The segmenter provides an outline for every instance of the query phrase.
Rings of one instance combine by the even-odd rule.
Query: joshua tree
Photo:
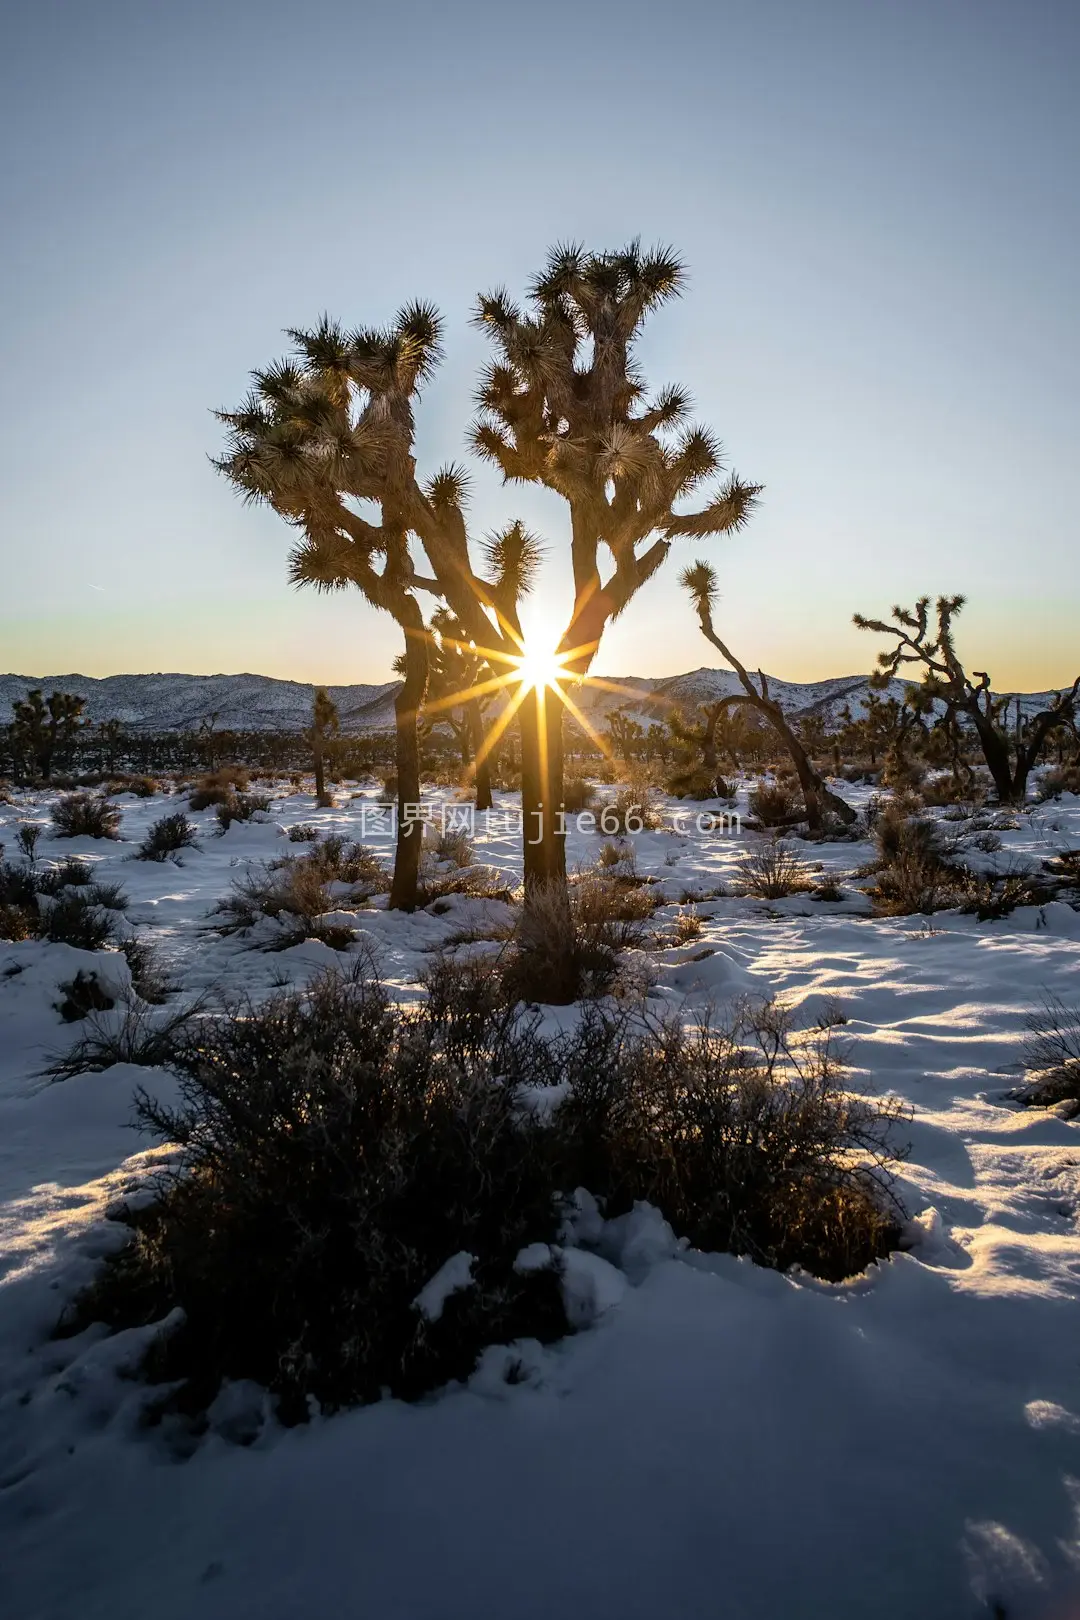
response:
[[[328,591],[357,586],[372,605],[392,615],[405,636],[405,679],[395,700],[399,810],[396,859],[389,905],[410,910],[415,905],[423,823],[409,818],[405,807],[419,802],[420,773],[416,718],[427,685],[427,636],[416,590],[440,591],[437,583],[418,578],[408,546],[420,505],[432,528],[443,524],[437,509],[445,503],[446,477],[422,492],[416,482],[413,455],[413,403],[439,357],[439,320],[431,306],[416,304],[402,308],[391,328],[346,333],[326,317],[313,331],[290,331],[298,354],[252,375],[252,391],[237,411],[218,413],[230,431],[226,452],[215,464],[249,500],[270,504],[301,535],[290,561],[292,583]],[[373,524],[353,509],[363,499],[378,505],[381,521]]]
[[[36,773],[45,783],[50,780],[53,766],[68,755],[86,724],[81,718],[85,705],[85,698],[55,691],[44,701],[40,689],[29,690],[25,700],[14,700],[10,742],[12,752],[15,757],[29,763],[32,774]]]
[[[321,803],[325,798],[325,764],[327,753],[331,751],[340,728],[340,723],[337,708],[325,688],[317,687],[314,694],[312,723],[306,735],[312,750],[316,800]]]
[[[1009,698],[994,698],[988,672],[966,672],[955,647],[952,623],[964,606],[964,596],[938,597],[931,626],[930,597],[921,597],[910,611],[894,605],[890,622],[854,615],[855,625],[895,640],[895,647],[878,655],[879,670],[872,679],[883,687],[904,664],[919,663],[923,670],[921,691],[927,709],[940,702],[947,725],[966,721],[973,728],[1000,801],[1004,804],[1023,804],[1029,775],[1051,733],[1066,730],[1075,733],[1076,707],[1080,686],[1080,675],[1068,690],[1056,693],[1048,707],[1029,718],[1025,726],[1010,731],[1008,719]]]
[[[717,593],[716,572],[707,562],[699,561],[681,574],[681,582],[694,603],[703,633],[735,672],[744,692],[719,700],[722,708],[747,705],[763,716],[778,735],[791,759],[800,783],[808,822],[813,831],[822,832],[830,815],[849,825],[855,820],[855,812],[844,800],[830,790],[812,763],[805,748],[776,700],[770,695],[766,676],[759,671],[757,688],[746,670],[714,629],[712,613]]]
[[[502,289],[481,298],[476,320],[494,342],[497,357],[484,373],[478,395],[481,415],[473,434],[474,448],[500,468],[506,481],[542,483],[565,499],[570,509],[570,550],[575,602],[556,654],[568,676],[588,672],[606,628],[664,563],[675,539],[737,531],[749,519],[759,488],[731,474],[695,509],[684,503],[723,468],[720,444],[708,430],[688,424],[689,398],[685,390],[670,386],[649,398],[634,349],[647,316],[682,291],[686,272],[676,254],[663,248],[643,253],[636,241],[621,251],[593,254],[578,246],[557,247],[531,286],[527,308],[519,308]],[[545,700],[541,686],[530,691],[521,709],[522,791],[527,839],[536,827],[536,842],[526,846],[526,884],[565,881],[565,847],[555,817],[561,803],[563,703]]]
[[[303,536],[291,563],[294,582],[330,590],[356,584],[373,604],[393,614],[405,632],[405,681],[397,699],[399,789],[403,805],[419,793],[416,717],[428,676],[427,637],[415,592],[424,590],[442,599],[463,630],[461,639],[492,664],[515,671],[520,690],[492,730],[491,742],[515,709],[520,715],[526,892],[565,882],[565,840],[556,816],[562,801],[562,697],[548,692],[523,642],[518,607],[540,555],[536,539],[514,523],[487,545],[482,573],[474,568],[465,518],[468,480],[460,467],[446,466],[424,485],[416,479],[413,402],[439,355],[440,322],[430,305],[404,308],[390,330],[347,333],[326,317],[313,331],[292,331],[297,356],[254,375],[254,391],[237,412],[222,413],[231,437],[219,466],[249,498],[270,503]],[[687,425],[688,396],[671,387],[649,400],[634,358],[634,344],[649,313],[680,292],[684,268],[669,250],[644,253],[634,244],[619,253],[588,254],[578,247],[556,249],[532,287],[526,312],[500,291],[480,298],[476,318],[499,352],[481,379],[473,447],[500,467],[506,481],[545,483],[569,502],[574,608],[556,655],[568,677],[586,674],[608,623],[658,570],[676,538],[735,531],[748,519],[759,489],[731,475],[695,510],[686,509],[686,498],[721,470],[720,446],[707,430]],[[413,904],[421,838],[402,817],[391,904]],[[418,541],[432,573],[417,574],[409,541]],[[357,514],[359,500],[379,506],[378,525]],[[606,579],[601,572],[601,548],[611,561]]]
[[[608,714],[607,721],[608,738],[614,754],[628,764],[632,763],[635,751],[640,753],[643,747],[645,735],[644,727],[621,709],[614,709]]]

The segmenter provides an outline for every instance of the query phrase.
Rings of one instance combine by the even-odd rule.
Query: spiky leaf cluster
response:
[[[650,397],[635,357],[635,344],[647,315],[680,294],[686,277],[681,260],[667,247],[644,251],[636,241],[616,253],[587,253],[580,245],[558,246],[532,284],[526,306],[518,307],[502,288],[479,299],[475,320],[490,336],[497,351],[477,390],[479,413],[473,432],[474,449],[499,467],[507,481],[540,482],[569,500],[574,514],[576,582],[580,590],[597,591],[588,551],[603,543],[615,561],[615,572],[605,587],[607,617],[618,611],[665,558],[670,541],[681,535],[705,536],[739,529],[751,515],[760,488],[724,471],[722,447],[710,431],[689,421],[689,395],[671,386]],[[684,503],[708,485],[703,502],[690,509]],[[659,536],[643,555],[638,548]]]

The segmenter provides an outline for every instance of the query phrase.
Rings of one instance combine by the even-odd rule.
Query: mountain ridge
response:
[[[94,678],[74,673],[36,677],[13,674],[0,675],[0,718],[9,713],[11,703],[33,689],[65,691],[86,698],[86,716],[95,724],[115,718],[134,731],[192,731],[211,720],[217,730],[298,731],[309,724],[315,685],[254,674],[206,675],[162,672]],[[574,701],[594,724],[618,707],[646,723],[661,720],[673,707],[686,710],[742,690],[734,671],[706,666],[669,677],[604,676],[602,684],[573,688]],[[834,722],[846,702],[854,714],[866,707],[870,675],[853,674],[812,682],[794,682],[767,675],[770,692],[791,716],[817,714]],[[338,707],[343,732],[355,735],[387,730],[394,725],[393,699],[401,684],[395,681],[328,686],[327,690]],[[1021,713],[1029,713],[1044,705],[1051,693],[1007,694],[1020,700]],[[885,694],[902,699],[911,682],[891,680]]]

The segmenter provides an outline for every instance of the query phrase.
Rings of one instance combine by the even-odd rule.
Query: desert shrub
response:
[[[590,781],[580,776],[571,776],[564,779],[562,804],[566,814],[578,814],[587,810],[595,803],[596,789]]]
[[[680,906],[676,916],[673,929],[675,944],[681,946],[691,943],[700,937],[703,930],[702,920],[693,901]]]
[[[382,786],[381,799],[385,802],[391,802],[396,803],[398,796],[398,778],[396,773],[389,773],[382,778]]]
[[[976,915],[979,921],[999,920],[1009,915],[1019,906],[1044,905],[1055,896],[1055,888],[1036,873],[1017,869],[995,874],[964,872],[960,875],[961,892],[957,899],[962,912]]]
[[[115,839],[119,837],[120,812],[103,797],[86,792],[78,792],[62,796],[53,807],[51,817],[55,837],[88,837],[98,839]]]
[[[956,906],[960,901],[964,876],[944,859],[940,832],[932,821],[904,815],[900,807],[891,804],[877,819],[874,830],[878,858],[872,870],[877,882],[869,889],[878,915],[926,915]]]
[[[151,1352],[151,1377],[188,1380],[187,1404],[201,1409],[225,1378],[253,1378],[274,1392],[284,1421],[306,1419],[312,1399],[327,1407],[378,1399],[384,1390],[410,1398],[472,1371],[481,1348],[525,1336],[549,1341],[569,1328],[555,1271],[517,1272],[514,1262],[525,1245],[556,1240],[559,1224],[553,1133],[519,1105],[505,1020],[476,1019],[474,996],[465,1022],[435,996],[414,1012],[394,1009],[378,985],[325,976],[305,994],[281,993],[259,1006],[241,1003],[173,1037],[168,1062],[179,1077],[180,1103],[168,1109],[143,1093],[137,1111],[146,1130],[181,1147],[182,1161],[133,1220],[132,1241],[110,1261],[77,1312],[77,1321],[151,1322],[179,1305],[184,1322]],[[471,1283],[424,1313],[417,1305],[427,1284],[456,1256],[471,1257]]]
[[[523,911],[512,944],[500,967],[505,992],[510,999],[564,1005],[576,1000],[606,994],[619,987],[624,976],[620,953],[643,946],[650,935],[646,925],[656,905],[646,887],[622,884],[595,873],[586,873],[565,892],[559,884],[531,894]]]
[[[697,764],[674,769],[669,775],[665,784],[668,792],[678,799],[705,800],[714,798],[729,799],[735,797],[735,787],[716,770]]]
[[[1024,1059],[1031,1078],[1018,1095],[1022,1101],[1035,1106],[1050,1106],[1062,1103],[1070,1104],[1072,1114],[1080,1110],[1080,1007],[1068,1005],[1056,996],[1048,996],[1029,1017]]]
[[[256,815],[268,811],[272,801],[269,795],[243,792],[235,792],[218,803],[216,812],[221,832],[225,833],[234,822],[246,822],[252,820]]]
[[[983,853],[995,853],[1003,849],[1003,841],[998,832],[990,828],[986,828],[978,831],[971,839],[971,847]]]
[[[100,950],[113,941],[116,931],[116,922],[111,910],[100,903],[96,886],[92,885],[82,889],[66,890],[38,912],[34,931],[37,937],[85,950]]]
[[[196,829],[183,811],[161,817],[151,825],[140,844],[135,859],[146,861],[163,862],[171,855],[185,848],[196,847]]]
[[[852,1096],[845,1089],[845,1055],[831,1026],[798,1033],[782,1007],[745,1005],[728,1024],[703,1023],[688,1031],[679,1019],[653,1025],[645,1037],[590,1010],[568,1059],[568,1094],[557,1116],[568,1154],[574,1154],[570,1178],[599,1197],[610,1216],[645,1200],[661,1210],[676,1231],[701,1249],[739,1252],[780,1270],[795,1264],[835,1281],[854,1274],[895,1247],[899,1236],[896,1207],[888,1201],[889,1161],[900,1156],[892,1143],[892,1128],[904,1113],[900,1103]]]
[[[110,779],[106,787],[107,794],[114,796],[127,792],[141,798],[154,797],[161,789],[159,783],[151,777],[126,775],[121,777]]]
[[[972,783],[953,773],[948,773],[925,780],[920,787],[920,796],[925,806],[942,807],[958,805],[975,807],[981,801],[982,795],[974,789]]]
[[[650,798],[648,789],[624,788],[611,800],[600,806],[596,812],[596,830],[609,837],[617,836],[622,837],[635,835],[647,830],[653,830],[661,825],[662,819],[660,812]]]
[[[441,902],[451,895],[464,895],[480,899],[496,899],[508,902],[513,898],[514,889],[505,876],[492,866],[476,865],[458,869],[440,870],[422,861],[418,891],[418,906],[430,907],[438,914]]]
[[[249,773],[241,767],[227,766],[199,778],[189,795],[189,810],[196,812],[225,803],[238,792],[244,792],[249,784]]]
[[[789,844],[778,838],[762,842],[745,856],[740,864],[739,885],[742,894],[760,899],[772,900],[807,892],[813,887],[808,870]]]
[[[288,830],[288,838],[291,843],[307,843],[316,842],[319,837],[319,830],[314,825],[307,823],[299,823],[291,826]]]
[[[1058,799],[1065,793],[1080,795],[1080,761],[1069,765],[1051,767],[1043,771],[1039,778],[1035,795],[1037,802],[1045,802],[1052,799]]]
[[[335,804],[333,793],[328,790],[324,790],[316,796],[316,807],[326,809],[333,808]]]
[[[310,938],[320,939],[334,949],[344,949],[356,939],[355,931],[345,925],[325,923],[325,914],[340,908],[339,902],[332,898],[325,878],[304,859],[296,859],[273,868],[263,867],[248,872],[234,881],[231,891],[214,908],[211,914],[217,932],[225,936],[248,934],[263,919],[270,919],[279,925],[276,931],[258,940],[260,948],[272,951],[287,949]]]
[[[35,930],[35,916],[23,908],[0,901],[0,940],[16,942],[33,937]]]
[[[448,830],[444,827],[433,839],[428,848],[431,858],[439,863],[448,863],[458,868],[467,868],[473,864],[473,844],[467,832],[463,830]]]
[[[809,892],[811,900],[823,902],[838,902],[844,899],[844,894],[836,877],[832,875],[827,875],[817,880]]]
[[[141,1372],[168,1385],[163,1402],[203,1412],[224,1380],[253,1379],[273,1392],[282,1420],[391,1394],[409,1399],[470,1373],[483,1347],[527,1336],[548,1341],[568,1331],[556,1260],[539,1270],[516,1268],[523,1247],[557,1243],[576,1188],[594,1191],[609,1217],[647,1200],[699,1248],[736,1252],[777,1267],[800,1265],[831,1280],[850,1276],[896,1245],[899,1233],[889,1185],[898,1103],[850,1096],[832,1028],[797,1033],[776,1005],[745,1009],[729,1024],[684,1028],[589,1008],[571,1033],[546,1039],[508,1008],[487,965],[443,961],[432,968],[426,1001],[408,1010],[393,1005],[377,983],[327,974],[303,992],[285,991],[258,1006],[242,1001],[174,1029],[166,1060],[180,1081],[177,1107],[140,1093],[137,1105],[142,1126],[181,1154],[127,1215],[131,1239],[108,1257],[64,1327],[146,1325],[176,1312],[173,1331],[155,1338]],[[562,1100],[543,1112],[522,1104],[537,1084]],[[456,1290],[428,1290],[454,1264]]]
[[[247,934],[265,917],[279,922],[279,930],[259,944],[270,950],[285,949],[308,938],[317,938],[335,949],[344,949],[356,939],[355,931],[343,924],[329,924],[324,921],[325,913],[364,904],[375,894],[389,888],[389,874],[372,849],[335,834],[315,843],[306,856],[284,858],[248,872],[234,882],[232,890],[211,912],[216,930],[224,935]]]
[[[794,785],[782,780],[778,780],[772,783],[760,782],[749,793],[749,808],[752,816],[765,827],[776,827],[795,824],[805,819],[805,808]]]
[[[90,863],[77,857],[65,857],[65,858],[36,873],[34,881],[38,893],[53,896],[57,895],[64,889],[70,887],[86,887],[92,883],[92,867]]]

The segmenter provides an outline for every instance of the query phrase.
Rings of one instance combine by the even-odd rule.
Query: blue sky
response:
[[[801,680],[868,667],[874,648],[849,620],[926,591],[968,593],[961,646],[1005,688],[1061,684],[1080,666],[1075,518],[1080,483],[1077,302],[1080,7],[1069,4],[758,0],[752,3],[409,4],[143,3],[21,3],[0,34],[0,219],[0,667],[25,673],[244,670],[322,681],[386,680],[400,633],[356,597],[295,594],[284,579],[290,535],[271,512],[244,509],[207,462],[220,440],[210,408],[239,400],[249,371],[282,350],[281,330],[330,311],[349,324],[381,322],[409,297],[433,298],[445,315],[447,359],[419,410],[420,468],[463,456],[473,378],[486,350],[467,320],[476,292],[501,282],[518,292],[556,238],[613,248],[632,236],[675,243],[691,267],[688,294],[649,325],[641,353],[652,380],[685,382],[739,471],[767,485],[761,512],[742,536],[709,544],[721,577],[723,629],[746,662]],[[604,639],[598,670],[663,675],[712,661],[669,566]],[[478,534],[521,514],[546,536],[551,557],[534,613],[565,617],[565,509],[545,493],[507,488],[477,468],[472,523]]]

